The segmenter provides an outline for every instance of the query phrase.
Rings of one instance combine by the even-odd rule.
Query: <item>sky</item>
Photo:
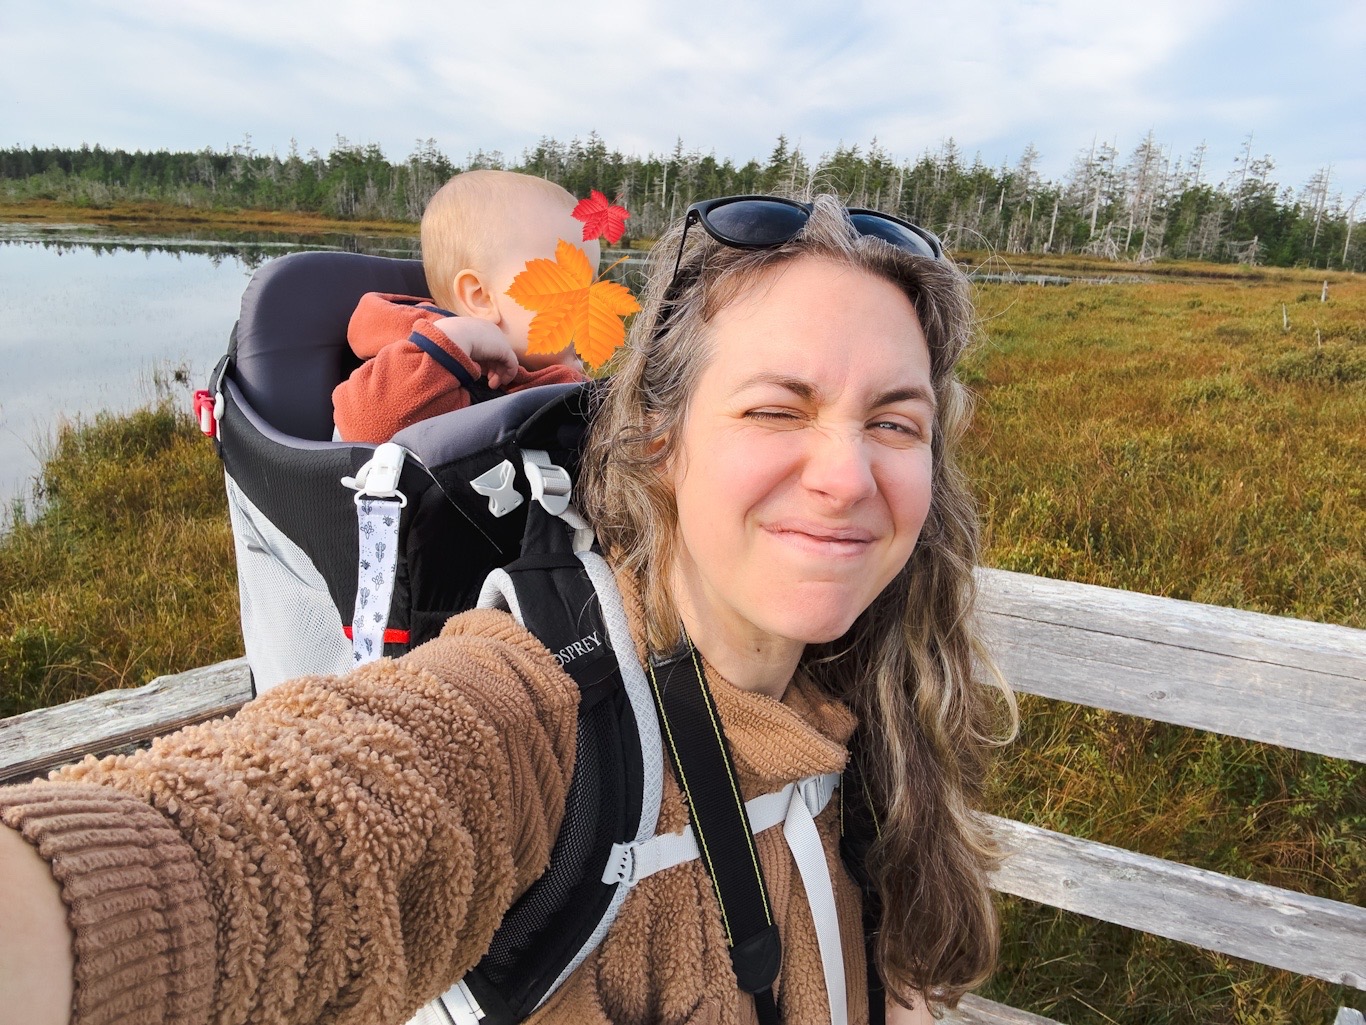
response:
[[[1366,184],[1366,0],[1144,0],[1140,3],[1101,3],[1094,0],[1014,0],[925,3],[921,0],[747,2],[743,0],[575,4],[569,0],[390,0],[382,5],[348,0],[0,0],[0,146],[98,144],[129,149],[223,149],[248,141],[258,151],[330,150],[338,138],[379,145],[390,159],[403,159],[429,137],[459,166],[475,151],[499,151],[513,161],[547,135],[564,141],[596,131],[610,148],[638,157],[683,146],[737,161],[767,158],[781,133],[813,160],[839,146],[877,142],[895,159],[914,159],[952,139],[966,158],[1013,166],[1032,142],[1044,177],[1058,181],[1095,142],[1109,142],[1126,159],[1150,131],[1173,160],[1189,161],[1202,142],[1206,182],[1226,180],[1251,136],[1251,155],[1274,160],[1273,180],[1299,191],[1319,169],[1331,168],[1332,190],[1349,202]]]

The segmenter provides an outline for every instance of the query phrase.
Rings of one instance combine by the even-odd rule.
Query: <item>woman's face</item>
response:
[[[709,327],[710,361],[700,376],[670,469],[676,494],[681,545],[670,585],[689,634],[751,664],[795,663],[805,645],[841,637],[908,560],[930,506],[934,404],[928,347],[912,304],[885,278],[808,256],[773,269],[715,317]]]

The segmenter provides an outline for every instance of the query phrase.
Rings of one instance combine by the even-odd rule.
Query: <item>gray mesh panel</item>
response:
[[[352,664],[351,644],[342,632],[343,624],[323,579],[306,555],[259,511],[240,490],[230,476],[225,479],[236,552],[244,643],[257,694],[287,679],[306,674],[332,674],[348,671]]]

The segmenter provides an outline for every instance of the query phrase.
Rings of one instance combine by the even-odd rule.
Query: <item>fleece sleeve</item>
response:
[[[471,399],[467,383],[480,380],[482,369],[434,323],[447,314],[423,304],[416,298],[367,292],[354,311],[348,329],[348,340],[354,352],[366,361],[333,390],[334,422],[342,438],[348,441],[382,443],[410,424],[469,405]]]
[[[237,716],[181,730],[136,755],[87,760],[40,782],[0,789],[0,820],[19,831],[50,865],[68,907],[76,951],[75,1025],[118,1025],[328,1021],[349,1025],[401,1022],[477,963],[508,905],[544,870],[558,828],[573,764],[578,691],[540,644],[501,612],[480,611],[455,618],[440,637],[399,660],[376,662],[344,677],[291,680],[246,706]]]

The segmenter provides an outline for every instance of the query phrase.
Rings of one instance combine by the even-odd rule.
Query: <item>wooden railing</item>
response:
[[[1366,762],[1366,631],[1270,616],[986,569],[980,575],[985,623],[1003,672],[1018,691],[1358,762]],[[1366,990],[1366,909],[1170,862],[994,816],[991,821],[1008,856],[994,879],[997,889],[1029,900],[1348,987]],[[87,753],[114,751],[185,724],[228,714],[251,696],[250,677],[243,659],[159,679],[137,690],[113,692],[0,721],[0,782],[28,778]],[[1051,1020],[971,996],[947,1020],[965,1025],[1050,1025]],[[1343,1007],[1337,1025],[1364,1025],[1360,1012]]]

